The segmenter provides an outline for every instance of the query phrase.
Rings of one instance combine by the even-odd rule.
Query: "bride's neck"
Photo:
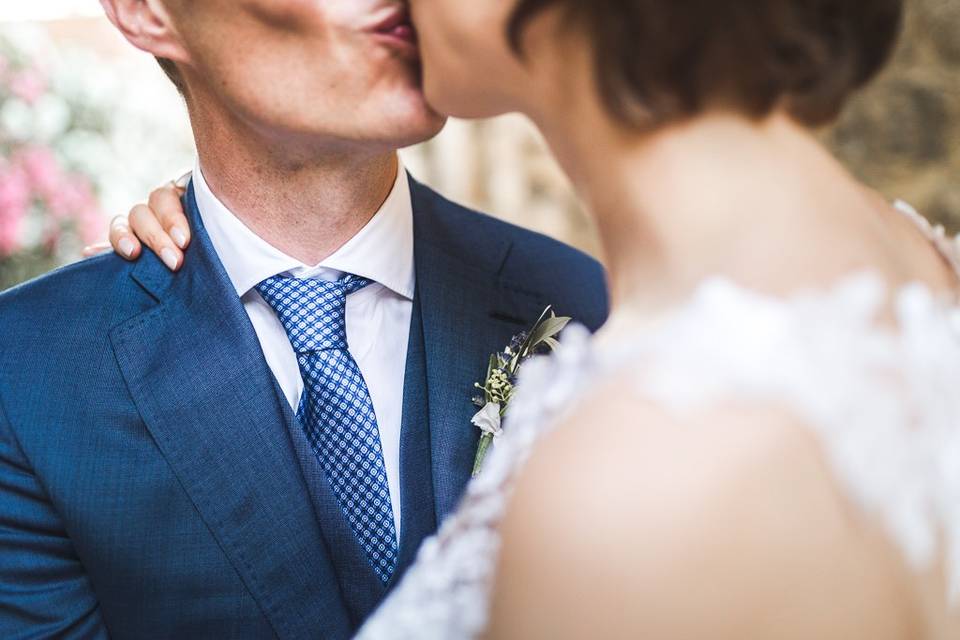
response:
[[[844,231],[858,232],[883,223],[873,218],[877,203],[808,132],[784,116],[774,116],[761,123],[726,114],[704,115],[653,133],[631,133],[608,117],[600,106],[590,106],[577,116],[539,123],[557,155],[596,218],[609,265],[615,304],[623,300],[653,308],[666,306],[685,295],[708,275],[725,275],[754,288],[775,293],[832,281],[839,273],[867,265],[866,256],[842,253],[829,259],[813,258]]]

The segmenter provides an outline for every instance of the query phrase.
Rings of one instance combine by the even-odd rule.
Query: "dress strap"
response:
[[[937,251],[952,269],[958,280],[960,280],[960,237],[952,240],[948,237],[945,228],[941,225],[933,225],[910,204],[901,200],[896,200],[893,204],[894,208],[910,220],[931,243]]]

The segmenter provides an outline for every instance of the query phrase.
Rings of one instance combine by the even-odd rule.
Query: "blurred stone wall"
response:
[[[856,98],[834,129],[826,133],[825,138],[841,159],[862,179],[890,198],[907,200],[928,217],[944,224],[955,233],[960,231],[960,0],[907,0],[908,11],[905,32],[892,64],[874,84]]]

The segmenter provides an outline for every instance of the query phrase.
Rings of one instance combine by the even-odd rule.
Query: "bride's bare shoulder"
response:
[[[492,637],[557,638],[605,637],[738,638],[916,638],[906,570],[884,537],[838,491],[814,436],[787,412],[774,408],[728,406],[679,417],[640,400],[620,381],[596,395],[538,448],[517,487],[502,531],[504,538],[494,599]]]

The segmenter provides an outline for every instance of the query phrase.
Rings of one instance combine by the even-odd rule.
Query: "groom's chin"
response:
[[[398,143],[398,147],[412,146],[431,138],[440,132],[446,123],[447,117],[431,105],[424,92],[418,65],[415,75],[410,76],[402,87],[398,87],[384,102],[381,112],[386,120],[399,131],[404,131],[403,139]]]
[[[395,92],[378,100],[367,104],[362,115],[358,114],[358,119],[366,123],[361,131],[357,132],[364,143],[389,149],[399,149],[420,144],[436,136],[445,126],[447,118],[436,111],[429,105],[419,88],[412,88],[406,91]]]

